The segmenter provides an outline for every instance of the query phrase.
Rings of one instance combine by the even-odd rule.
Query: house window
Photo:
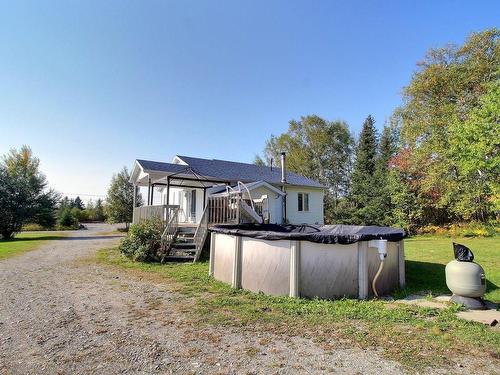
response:
[[[307,193],[298,193],[298,211],[301,212],[305,212],[309,211],[309,194]]]
[[[192,190],[191,193],[191,208],[190,206],[191,212],[191,216],[194,217],[196,216],[196,190]]]

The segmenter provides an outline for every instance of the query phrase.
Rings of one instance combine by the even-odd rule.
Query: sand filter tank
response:
[[[486,281],[484,269],[478,264],[473,262],[474,256],[471,250],[464,245],[453,243],[455,259],[447,264],[445,270],[447,287],[452,291],[453,295],[451,301],[464,305],[470,309],[485,309],[486,306],[482,298],[486,290]]]

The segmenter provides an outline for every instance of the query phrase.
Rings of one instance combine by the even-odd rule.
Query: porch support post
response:
[[[204,187],[203,190],[203,209],[205,209],[206,205],[206,189],[208,188]]]
[[[166,204],[168,205],[170,204],[169,200],[170,192],[170,178],[171,177],[167,176],[167,188],[166,186],[167,191],[166,200]]]
[[[155,184],[152,184],[151,187],[151,200],[150,205],[153,205],[154,194],[154,190]]]
[[[147,201],[147,205],[149,205],[151,192],[151,180],[149,176],[148,178],[148,190]]]

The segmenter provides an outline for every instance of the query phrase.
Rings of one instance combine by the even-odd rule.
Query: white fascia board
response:
[[[141,178],[141,174],[144,173],[144,172],[142,167],[137,160],[135,160],[132,168],[132,172],[131,172],[129,181],[132,183],[134,183]]]
[[[275,193],[282,196],[286,194],[281,191],[281,190],[270,184],[264,181],[261,181],[257,182],[251,186],[249,188],[250,191],[260,187],[265,187]]]
[[[188,165],[188,163],[187,163],[183,160],[177,155],[176,154],[172,162],[174,164]]]

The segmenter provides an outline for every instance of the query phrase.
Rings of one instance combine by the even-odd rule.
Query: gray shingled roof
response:
[[[155,171],[171,173],[177,173],[185,171],[189,166],[197,173],[204,176],[219,179],[222,181],[233,182],[239,181],[246,182],[259,181],[261,180],[273,184],[281,184],[281,169],[277,167],[272,169],[266,166],[260,166],[252,164],[213,159],[204,159],[178,155],[177,157],[189,165],[186,165],[160,162],[145,160],[136,160],[145,171]],[[287,171],[287,182],[292,185],[316,187],[323,187],[320,183],[292,172]]]
[[[185,171],[189,168],[189,166],[178,164],[169,163],[152,161],[147,160],[137,159],[137,161],[142,168],[146,171],[155,171],[171,173],[177,173]]]
[[[229,181],[237,181],[248,182],[261,180],[273,184],[281,184],[281,169],[276,167],[272,169],[267,166],[260,166],[252,164],[213,159],[204,159],[178,155],[178,157],[185,162],[196,171],[204,175],[218,178]],[[323,187],[321,184],[313,180],[289,171],[287,173],[287,183],[294,185],[317,187]]]

